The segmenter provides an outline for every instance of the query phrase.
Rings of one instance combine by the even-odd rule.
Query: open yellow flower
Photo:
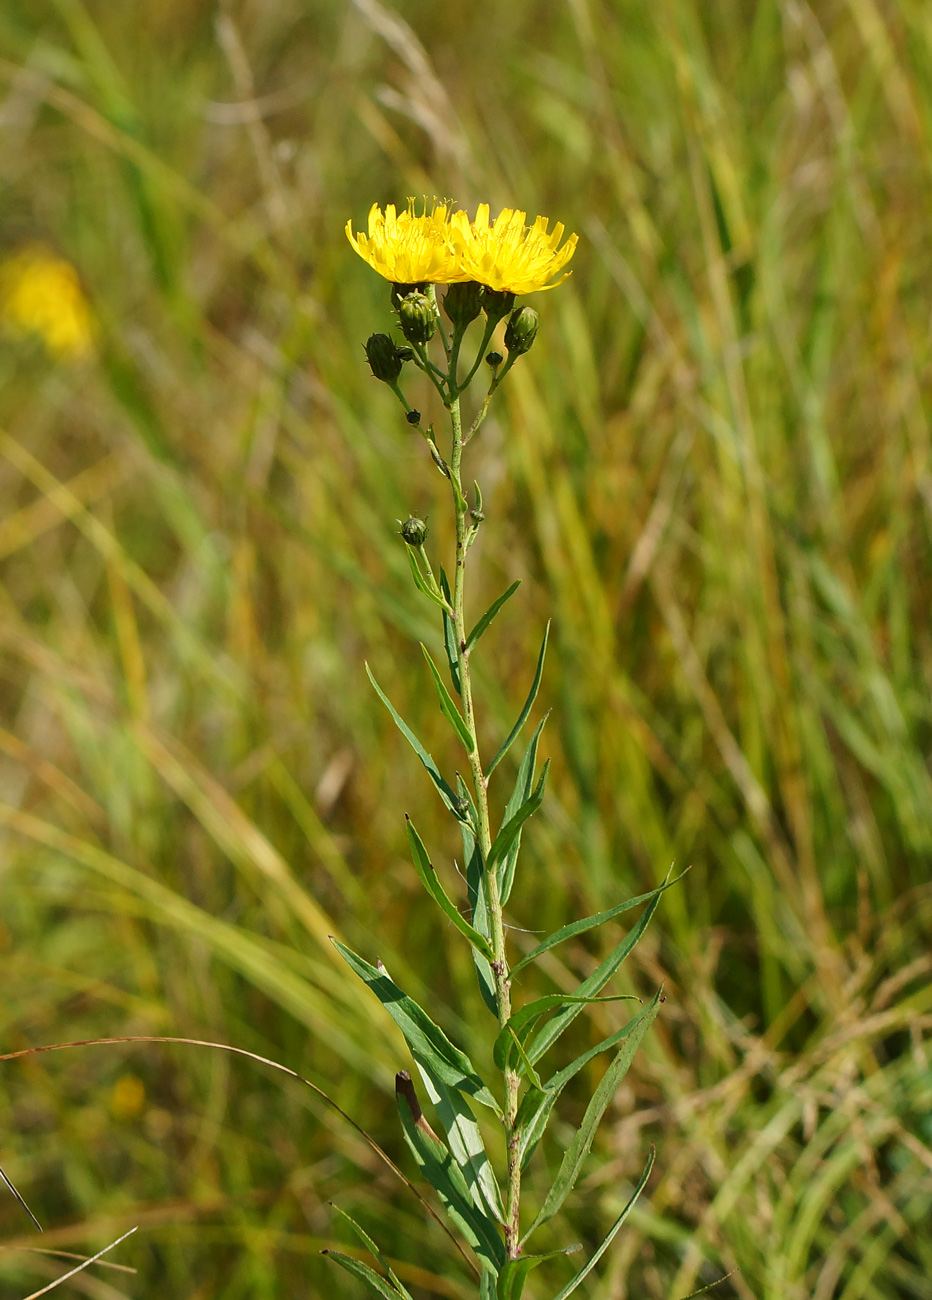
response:
[[[570,271],[554,280],[575,252],[578,236],[574,233],[558,248],[564,232],[561,222],[549,233],[549,218],[538,216],[531,227],[525,226],[525,212],[504,209],[490,226],[489,204],[479,204],[474,222],[470,222],[464,211],[453,212],[449,223],[448,236],[464,278],[475,280],[493,290],[524,294],[554,287],[570,275]]]
[[[448,210],[446,204],[435,204],[431,212],[419,216],[414,213],[414,200],[410,199],[406,212],[396,213],[395,205],[387,205],[384,212],[374,203],[368,215],[368,236],[360,232],[354,236],[351,219],[346,226],[346,234],[354,249],[371,267],[388,280],[400,284],[449,283],[471,279],[469,274],[461,270],[449,244],[448,235]]]
[[[93,348],[94,324],[76,272],[72,266],[43,246],[38,244],[26,246],[0,266],[0,323],[7,332],[16,335],[31,335],[40,338],[49,353],[67,360],[76,361],[88,356]]]

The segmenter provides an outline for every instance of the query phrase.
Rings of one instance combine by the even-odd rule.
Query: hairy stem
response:
[[[456,554],[453,595],[454,621],[463,713],[472,742],[468,757],[478,817],[478,838],[483,860],[487,863],[492,844],[486,780],[480,756],[471,681],[470,661],[465,620],[465,573],[467,558],[467,506],[461,478],[461,462],[465,442],[459,400],[457,396],[449,404],[453,437],[449,467],[456,522]],[[508,1170],[505,1228],[505,1242],[508,1259],[519,1256],[519,1218],[521,1173],[518,1135],[516,1121],[520,1081],[517,1072],[509,1068],[504,1075],[505,1109],[504,1117]],[[491,940],[494,957],[492,968],[499,1023],[504,1027],[511,1015],[511,993],[499,883],[496,870],[491,870],[486,877],[487,897],[491,927]]]

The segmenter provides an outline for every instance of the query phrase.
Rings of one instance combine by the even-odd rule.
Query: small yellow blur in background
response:
[[[0,264],[0,322],[6,335],[16,337],[32,337],[39,340],[53,357],[72,362],[84,360],[93,352],[94,331],[92,315],[74,267],[41,243],[27,245]]]

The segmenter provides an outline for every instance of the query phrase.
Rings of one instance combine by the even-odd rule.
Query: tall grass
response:
[[[553,704],[551,801],[526,850],[551,925],[656,884],[673,861],[693,868],[632,960],[633,989],[666,985],[664,1012],[618,1099],[579,1199],[575,1230],[588,1243],[623,1204],[648,1133],[659,1148],[652,1186],[592,1295],[678,1298],[734,1269],[715,1294],[783,1300],[927,1298],[932,1267],[932,957],[930,282],[932,39],[922,0],[557,2],[454,6],[378,0],[134,5],[38,0],[0,9],[0,236],[5,254],[39,240],[77,266],[99,325],[95,361],[71,366],[12,336],[0,348],[0,671],[2,1039],[5,1049],[104,1034],[180,1034],[228,1041],[286,1062],[338,1098],[398,1158],[389,1088],[405,1051],[391,1024],[338,967],[327,933],[380,953],[417,996],[426,916],[395,809],[416,806],[421,833],[457,849],[363,676],[363,656],[440,756],[450,754],[400,633],[433,636],[389,521],[432,511],[417,440],[366,372],[358,342],[384,304],[341,232],[373,202],[435,193],[555,215],[583,236],[572,279],[546,307],[550,340],[521,367],[479,453],[495,523],[483,559],[489,597],[519,576],[529,617],[494,625],[503,736],[546,617],[555,623],[542,697]],[[87,1296],[288,1297],[333,1285],[316,1253],[337,1231],[326,1203],[336,1196],[364,1222],[389,1213],[400,1275],[428,1295],[468,1296],[468,1279],[416,1202],[312,1096],[233,1059],[185,1048],[104,1047],[3,1065],[2,1163],[48,1227],[42,1246],[91,1253],[135,1222],[142,1229],[121,1252],[140,1272],[76,1276]],[[4,1292],[22,1295],[65,1266],[18,1248],[36,1244],[13,1201],[0,1203]],[[469,960],[435,980],[452,1006],[475,999]],[[583,942],[546,972],[559,988],[598,956]]]

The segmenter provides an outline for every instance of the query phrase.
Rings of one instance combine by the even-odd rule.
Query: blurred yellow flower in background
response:
[[[92,352],[94,332],[92,316],[74,267],[42,245],[32,243],[0,264],[0,324],[9,335],[30,336],[40,339],[51,355],[75,362],[86,357]]]
[[[431,212],[419,216],[414,213],[414,199],[409,199],[407,210],[397,215],[395,205],[387,205],[384,212],[374,203],[368,215],[368,236],[361,232],[354,236],[351,219],[346,226],[346,234],[355,251],[375,270],[386,279],[398,284],[447,283],[466,280],[471,277],[460,269],[448,242],[448,210],[446,204],[435,204]]]
[[[565,231],[561,222],[549,233],[549,218],[538,216],[531,227],[525,226],[525,212],[504,209],[490,226],[489,204],[479,204],[474,222],[470,222],[466,211],[455,212],[449,220],[449,237],[459,267],[466,277],[497,291],[526,294],[554,287],[566,279],[570,272],[554,280],[573,255],[578,239],[576,234],[569,235],[562,248],[558,247]]]

